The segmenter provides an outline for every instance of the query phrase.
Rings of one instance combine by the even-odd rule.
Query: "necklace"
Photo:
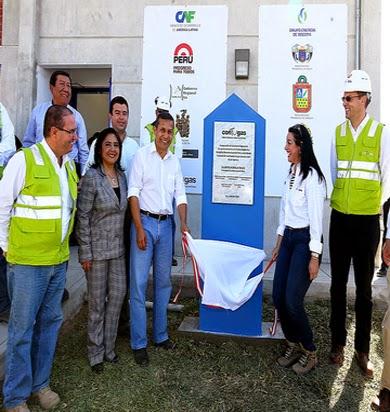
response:
[[[110,182],[113,187],[118,187],[118,181],[116,172],[114,170],[114,174],[109,174],[107,170],[105,170],[106,176],[109,178]]]

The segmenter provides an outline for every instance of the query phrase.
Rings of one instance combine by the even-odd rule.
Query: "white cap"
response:
[[[171,107],[171,104],[170,100],[166,97],[156,97],[155,102],[156,108],[162,110],[169,111]]]
[[[345,82],[344,92],[363,92],[370,93],[372,92],[370,79],[368,75],[365,71],[361,70],[353,70],[348,76]]]

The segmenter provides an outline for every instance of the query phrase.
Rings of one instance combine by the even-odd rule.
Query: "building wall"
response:
[[[0,0],[4,7],[3,45],[0,49],[1,70],[0,75],[1,100],[9,109],[19,137],[23,135],[31,109],[36,104],[38,71],[60,67],[79,69],[111,69],[113,95],[122,94],[129,100],[131,113],[128,130],[130,135],[139,136],[139,126],[141,90],[143,23],[143,13],[145,5],[184,4],[189,5],[226,4],[229,10],[227,55],[227,94],[235,92],[256,110],[258,102],[257,84],[258,72],[258,14],[260,5],[275,4],[287,4],[292,2],[277,0],[247,0],[243,2],[236,0],[171,1],[165,0],[144,1],[124,0],[117,2],[106,0],[90,0],[86,2],[74,0]],[[362,67],[371,74],[374,90],[374,98],[370,111],[375,116],[379,115],[380,73],[378,62],[380,58],[380,26],[381,0],[362,0]],[[348,5],[348,70],[354,69],[355,25],[355,1],[320,0],[316,1],[306,1],[305,4],[316,3],[327,4],[342,3]],[[266,198],[265,248],[268,253],[272,248],[278,213],[279,198]],[[250,76],[248,80],[235,80],[234,75],[234,52],[235,48],[250,48]],[[195,237],[200,235],[201,195],[190,195],[190,223]],[[325,220],[325,235],[327,231],[328,214]],[[329,125],[331,131],[335,125]]]

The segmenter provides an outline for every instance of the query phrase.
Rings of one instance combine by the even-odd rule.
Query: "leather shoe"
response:
[[[329,357],[329,359],[330,363],[338,366],[342,366],[344,361],[344,346],[342,345],[333,345]]]
[[[149,360],[146,348],[140,348],[142,349],[133,350],[133,354],[135,362],[139,365],[142,366],[146,366],[149,364]]]
[[[367,353],[355,351],[355,357],[357,364],[361,370],[364,376],[368,378],[373,378],[373,366],[371,362],[369,360],[368,355]]]
[[[178,263],[177,259],[173,258],[172,259],[172,266],[177,266],[178,264]]]
[[[115,364],[119,362],[119,356],[117,355],[115,355],[114,358],[110,359],[109,360],[106,356],[104,359],[106,362]]]
[[[103,372],[104,370],[104,366],[103,362],[101,362],[91,366],[91,369],[94,373],[99,374]]]
[[[371,405],[371,409],[376,411],[385,412],[390,412],[390,392],[387,388],[383,388],[380,392],[378,396],[372,401]]]
[[[155,346],[158,348],[162,348],[166,350],[172,350],[177,346],[169,339],[166,340],[159,343],[155,343]]]

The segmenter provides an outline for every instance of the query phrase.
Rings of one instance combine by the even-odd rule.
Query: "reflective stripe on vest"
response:
[[[367,123],[355,141],[349,128],[349,123],[345,122],[336,128],[337,173],[331,198],[331,207],[343,213],[350,214],[373,215],[379,213],[381,197],[380,152],[381,138],[383,125],[370,118]]]

